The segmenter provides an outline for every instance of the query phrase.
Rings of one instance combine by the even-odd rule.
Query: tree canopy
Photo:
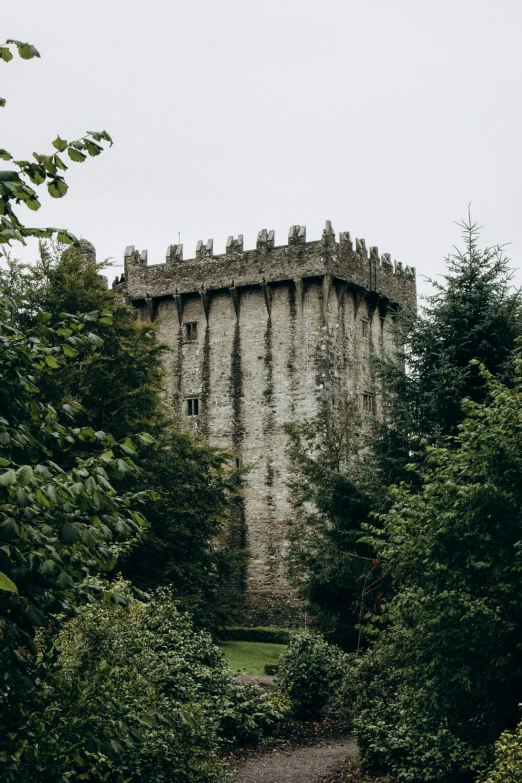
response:
[[[33,312],[43,308],[52,315],[49,323],[58,322],[63,311],[80,313],[106,307],[111,314],[110,322],[98,324],[97,332],[103,342],[95,353],[79,350],[77,363],[60,362],[60,366],[52,372],[44,368],[38,378],[42,393],[55,405],[80,404],[76,420],[97,430],[110,431],[117,439],[145,430],[155,437],[156,447],[140,457],[142,472],[134,479],[126,477],[125,488],[154,490],[154,498],[147,502],[148,530],[120,565],[127,577],[146,590],[169,584],[183,608],[192,612],[197,622],[214,628],[224,623],[240,611],[239,591],[227,589],[240,579],[246,556],[236,535],[241,523],[238,503],[242,471],[235,468],[230,454],[207,444],[186,432],[173,416],[164,385],[164,361],[167,349],[157,340],[157,324],[140,323],[118,293],[108,289],[103,277],[104,263],[96,261],[92,246],[82,240],[80,247],[62,248],[42,243],[37,265],[25,265],[10,257],[0,285],[18,300],[23,317],[28,324],[33,323]],[[68,447],[68,460],[81,452],[82,444]]]
[[[463,403],[464,418],[454,439],[438,447],[426,446],[426,464],[410,468],[420,474],[420,491],[404,483],[391,489],[392,506],[372,529],[374,549],[381,554],[384,571],[392,578],[394,592],[380,619],[382,629],[369,656],[374,672],[373,683],[366,692],[358,725],[362,752],[370,762],[387,768],[404,780],[448,781],[469,780],[489,760],[493,745],[502,730],[516,726],[522,678],[522,608],[520,602],[522,587],[522,358],[514,362],[515,377],[509,387],[478,363],[473,364],[489,394],[484,403],[467,400]]]

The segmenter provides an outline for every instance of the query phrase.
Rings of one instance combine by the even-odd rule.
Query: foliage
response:
[[[37,211],[41,205],[37,192],[29,183],[38,186],[46,184],[49,195],[53,198],[62,198],[68,192],[68,186],[62,173],[69,169],[60,155],[66,152],[70,161],[82,163],[88,156],[97,157],[103,150],[102,142],[107,142],[112,146],[112,139],[106,131],[96,132],[89,131],[83,138],[70,142],[58,137],[51,143],[54,149],[50,154],[33,153],[34,162],[26,160],[13,160],[13,155],[4,149],[0,149],[0,159],[12,162],[19,170],[0,170],[0,244],[18,241],[25,244],[25,237],[49,238],[56,234],[59,241],[67,244],[78,243],[76,237],[65,229],[48,228],[31,228],[24,225],[12,207],[21,203],[33,211]],[[0,47],[0,59],[4,62],[8,62],[13,58],[12,47],[16,49],[21,58],[25,60],[41,56],[35,47],[28,43],[10,39]],[[0,97],[0,107],[5,106],[6,100]]]
[[[100,318],[98,312],[67,318],[51,327],[49,313],[36,313],[34,328],[20,327],[14,302],[2,297],[0,304],[0,715],[0,757],[8,758],[24,752],[24,747],[34,747],[31,733],[17,745],[18,732],[25,721],[34,722],[38,713],[23,715],[35,692],[36,665],[33,638],[37,627],[55,628],[60,615],[74,613],[78,603],[100,599],[117,604],[126,602],[126,597],[108,585],[101,585],[95,575],[112,570],[129,537],[141,532],[146,521],[135,507],[148,496],[138,492],[116,492],[113,482],[138,473],[135,444],[128,438],[118,442],[107,433],[88,427],[76,427],[73,419],[79,406],[66,404],[57,410],[43,399],[34,379],[45,368],[56,369],[62,357],[74,356],[78,347],[85,351],[97,349],[101,339],[88,328]],[[60,457],[64,449],[80,444],[84,455],[68,467],[62,466]],[[141,434],[138,439],[146,443],[152,439]]]
[[[334,686],[342,679],[344,656],[338,647],[329,644],[317,633],[294,634],[287,649],[280,658],[277,678],[282,690],[289,698],[295,715],[299,718],[317,717],[332,695]]]
[[[241,747],[257,745],[265,738],[275,733],[290,714],[289,702],[277,694],[265,693],[260,694],[258,688],[252,683],[234,683],[230,687],[226,695],[221,701],[218,708],[218,714],[219,724],[218,735],[222,744],[237,745]]]
[[[53,373],[43,372],[39,380],[43,392],[56,406],[77,401],[83,406],[76,419],[98,430],[109,431],[118,438],[145,430],[155,436],[157,443],[141,460],[142,471],[136,482],[126,481],[128,487],[155,489],[155,499],[150,501],[147,508],[148,532],[122,564],[124,574],[145,590],[169,583],[177,594],[180,607],[193,613],[199,624],[214,627],[232,621],[238,609],[237,592],[221,590],[240,573],[245,562],[245,551],[229,540],[237,523],[238,509],[236,504],[243,472],[230,468],[230,455],[222,450],[210,447],[177,427],[170,417],[163,385],[165,347],[158,341],[156,324],[136,322],[132,309],[123,303],[119,294],[109,290],[103,277],[104,263],[96,261],[93,247],[82,240],[80,249],[41,244],[38,263],[30,268],[9,257],[2,281],[3,289],[15,296],[25,319],[31,324],[34,310],[43,307],[52,315],[51,323],[59,319],[62,312],[83,312],[95,309],[109,310],[112,322],[100,324],[97,330],[104,343],[95,354],[80,352],[81,367],[63,362]],[[77,445],[70,451],[77,453]]]
[[[103,274],[105,263],[96,261],[94,247],[82,240],[79,247],[71,247],[64,251],[60,245],[40,244],[40,256],[35,265],[26,265],[10,258],[2,280],[3,291],[15,297],[24,319],[31,324],[34,310],[43,309],[51,314],[51,323],[58,321],[64,312],[74,314],[97,310],[110,312],[111,318],[97,327],[103,343],[98,351],[90,354],[78,349],[80,366],[62,362],[57,372],[43,374],[39,380],[45,396],[56,405],[77,400],[83,405],[79,420],[87,422],[96,429],[110,431],[117,439],[145,430],[153,434],[160,433],[165,424],[166,412],[161,393],[163,388],[163,373],[162,356],[165,349],[157,340],[155,325],[135,322],[133,311],[108,289]]]
[[[0,601],[3,654],[0,666],[3,677],[27,662],[17,648],[31,647],[32,629],[45,623],[50,612],[69,611],[79,597],[88,598],[94,588],[89,585],[90,574],[113,568],[123,542],[142,528],[145,520],[131,507],[144,497],[137,493],[117,494],[111,482],[138,471],[133,458],[137,452],[130,439],[119,443],[109,435],[89,427],[75,427],[73,419],[78,406],[63,405],[60,417],[55,408],[43,402],[33,377],[45,368],[56,369],[60,357],[75,354],[78,345],[85,350],[97,349],[99,337],[88,330],[89,324],[98,320],[98,312],[65,320],[53,328],[48,325],[50,315],[42,312],[36,318],[37,328],[23,330],[18,323],[14,303],[4,297],[0,302],[0,465],[3,469],[0,475],[0,567],[4,578]],[[98,453],[80,460],[66,471],[52,459],[63,445],[77,443]],[[7,591],[5,577],[15,585]],[[149,436],[139,436],[145,443]]]
[[[238,525],[236,499],[240,490],[241,471],[231,468],[228,452],[208,446],[188,433],[172,427],[158,437],[158,447],[144,459],[144,485],[155,490],[155,500],[147,507],[147,519],[150,525],[147,535],[124,560],[123,569],[126,576],[144,590],[167,584],[174,590],[179,606],[192,614],[198,625],[214,629],[234,619],[239,609],[237,592],[224,589],[245,565],[246,553],[231,539],[234,528]]]
[[[476,402],[484,402],[487,392],[486,386],[474,360],[478,360],[495,376],[509,384],[511,377],[511,355],[517,339],[522,333],[522,303],[519,291],[512,287],[513,271],[501,245],[480,249],[480,228],[470,217],[462,223],[464,250],[457,249],[446,258],[446,272],[441,282],[432,279],[433,294],[425,298],[425,305],[418,317],[406,311],[401,312],[396,324],[397,342],[405,346],[397,355],[374,364],[382,388],[386,414],[384,421],[376,421],[372,437],[376,459],[374,466],[385,485],[413,480],[404,467],[413,460],[425,458],[417,438],[423,438],[433,445],[443,443],[445,438],[456,434],[464,415],[462,400],[468,398]]]
[[[259,626],[255,627],[231,626],[230,627],[219,629],[218,634],[220,641],[241,641],[260,642],[275,644],[288,644],[291,634],[290,630],[273,627],[263,627]]]
[[[67,623],[53,643],[51,654],[42,633],[38,701],[27,708],[26,742],[20,741],[20,750],[14,758],[0,757],[6,782],[28,783],[33,780],[150,781],[178,783],[222,781],[224,771],[216,753],[220,744],[255,742],[275,727],[282,717],[281,707],[260,696],[252,686],[238,685],[227,670],[220,652],[206,633],[194,631],[188,616],[178,613],[168,593],[162,591],[146,604],[133,600],[128,607],[111,607],[101,604],[90,605],[78,618]],[[127,592],[125,585],[120,585],[120,592]]]
[[[316,626],[333,641],[347,648],[355,648],[359,642],[359,633],[355,626],[369,612],[378,612],[384,586],[379,570],[379,565],[370,547],[362,541],[362,523],[368,520],[370,511],[382,503],[378,495],[382,490],[373,481],[366,460],[360,419],[353,405],[348,404],[334,419],[325,407],[316,419],[287,428],[289,439],[288,452],[292,467],[290,486],[292,503],[295,513],[289,531],[290,546],[287,557],[292,580],[308,603]]]
[[[362,711],[356,723],[361,752],[366,762],[388,769],[401,780],[452,782],[469,779],[488,762],[493,744],[501,731],[516,726],[522,667],[522,607],[520,603],[522,584],[522,358],[516,360],[512,385],[506,385],[475,363],[490,396],[486,403],[464,402],[465,417],[456,438],[443,447],[426,447],[426,463],[415,469],[421,488],[416,492],[406,483],[391,490],[392,506],[373,530],[373,544],[381,553],[385,572],[393,579],[394,594],[383,616],[383,628],[367,660],[373,675],[362,688]]]
[[[522,722],[520,722],[514,731],[504,731],[495,745],[495,762],[488,774],[480,778],[480,783],[518,783],[522,778]]]

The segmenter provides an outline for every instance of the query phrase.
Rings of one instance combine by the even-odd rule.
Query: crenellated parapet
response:
[[[293,280],[298,288],[307,278],[327,278],[332,284],[355,288],[360,296],[369,296],[395,305],[416,308],[415,269],[393,260],[388,252],[380,255],[377,246],[367,247],[365,239],[355,238],[355,248],[349,232],[340,232],[338,242],[331,223],[327,221],[321,239],[316,241],[306,241],[306,226],[294,225],[289,229],[288,244],[276,246],[274,231],[263,229],[257,234],[256,248],[244,250],[243,235],[228,237],[225,254],[214,255],[213,239],[198,242],[194,258],[184,260],[182,244],[168,246],[165,263],[149,266],[146,249],[140,252],[132,246],[125,248],[126,295],[133,302],[152,300],[204,291],[208,293],[214,290],[273,285]]]

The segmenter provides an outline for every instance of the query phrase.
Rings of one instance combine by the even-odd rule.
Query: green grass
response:
[[[280,655],[286,650],[287,645],[259,642],[233,641],[219,642],[219,645],[228,660],[230,669],[235,672],[240,671],[244,674],[255,675],[264,675],[264,665],[277,663]]]

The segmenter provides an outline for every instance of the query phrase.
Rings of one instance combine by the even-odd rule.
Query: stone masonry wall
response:
[[[259,232],[256,250],[243,251],[243,237],[228,240],[226,254],[213,257],[211,240],[205,245],[199,242],[195,259],[183,261],[181,245],[170,246],[165,264],[148,267],[146,250],[140,254],[131,247],[125,253],[126,296],[138,310],[140,319],[159,319],[160,338],[172,348],[167,358],[170,399],[179,416],[211,443],[232,450],[244,465],[251,466],[244,501],[246,543],[251,553],[244,599],[246,621],[257,624],[299,624],[303,612],[285,576],[285,528],[292,514],[286,483],[289,477],[284,424],[314,417],[326,397],[336,411],[340,399],[353,398],[363,410],[363,394],[373,394],[373,415],[378,415],[379,404],[371,369],[371,356],[389,353],[394,347],[393,317],[400,306],[416,307],[415,270],[392,263],[388,254],[379,257],[376,247],[367,251],[364,240],[356,240],[355,250],[347,231],[336,240],[329,221],[320,241],[306,243],[305,227],[291,227],[288,246],[275,247],[273,232]],[[197,323],[197,339],[188,339],[186,323]],[[198,415],[189,416],[188,399],[198,399]]]

